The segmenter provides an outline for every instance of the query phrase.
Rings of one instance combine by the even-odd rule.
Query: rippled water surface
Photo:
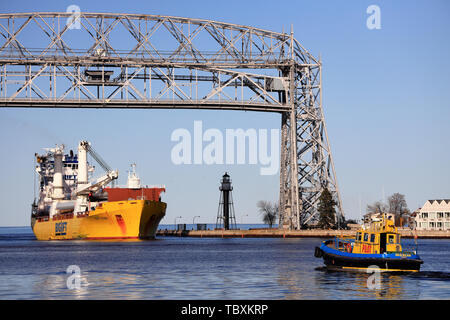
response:
[[[419,274],[382,274],[380,289],[368,289],[367,282],[370,274],[346,272],[328,272],[324,270],[322,260],[314,257],[314,249],[323,239],[308,238],[298,239],[258,238],[192,238],[162,237],[152,241],[117,242],[83,241],[36,241],[30,228],[0,228],[0,299],[450,299],[450,240],[419,240],[419,253],[425,262]],[[71,264],[80,267],[81,281],[79,289],[69,289],[66,282],[75,283],[66,270]]]

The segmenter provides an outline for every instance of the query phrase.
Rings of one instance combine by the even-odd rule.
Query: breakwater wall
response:
[[[320,229],[308,230],[293,230],[271,229],[265,229],[235,230],[171,230],[157,230],[157,236],[197,237],[204,238],[202,237],[236,238],[262,238],[266,237],[279,238],[301,238],[306,237],[329,238],[337,236],[354,236],[357,230],[324,230]],[[422,239],[430,238],[431,239],[450,239],[450,231],[416,231],[415,233],[408,229],[409,230],[399,230],[399,231],[403,238],[414,238],[414,234],[417,233],[417,238]]]

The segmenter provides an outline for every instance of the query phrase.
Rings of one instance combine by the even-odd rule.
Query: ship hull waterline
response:
[[[165,214],[167,204],[159,201],[139,200],[121,201],[105,202],[99,207],[85,215],[66,218],[64,217],[58,217],[47,220],[40,218],[32,218],[32,228],[35,235],[38,240],[111,240],[128,239],[132,240],[145,239],[154,239],[159,223]]]

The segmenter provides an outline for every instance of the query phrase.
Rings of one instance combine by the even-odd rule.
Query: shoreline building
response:
[[[416,230],[450,230],[450,199],[442,199],[438,200],[428,200],[417,212],[415,219],[416,226]]]

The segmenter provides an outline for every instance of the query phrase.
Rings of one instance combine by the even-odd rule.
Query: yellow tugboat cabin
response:
[[[351,253],[372,254],[381,254],[385,252],[402,252],[401,240],[401,236],[398,232],[395,226],[393,219],[385,214],[384,213],[379,221],[373,221],[369,228],[365,230],[362,228],[357,232]]]

